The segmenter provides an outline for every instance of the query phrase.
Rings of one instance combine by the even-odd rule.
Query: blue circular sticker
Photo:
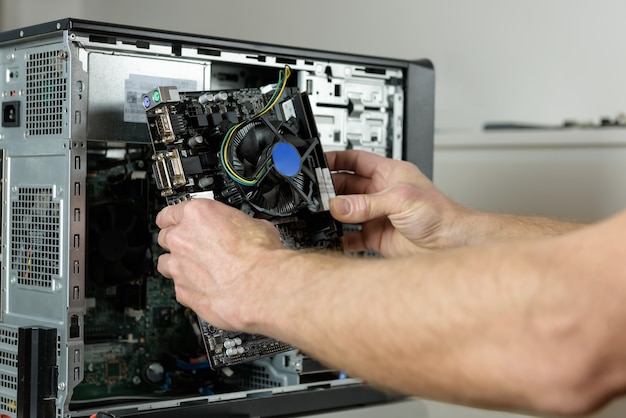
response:
[[[288,177],[292,177],[299,173],[301,166],[301,157],[297,149],[292,144],[285,142],[280,142],[275,145],[272,151],[272,157],[276,170],[282,175]]]

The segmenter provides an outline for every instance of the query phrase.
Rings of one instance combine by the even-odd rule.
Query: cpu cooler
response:
[[[257,184],[246,193],[245,186],[240,186],[244,198],[256,211],[271,216],[288,216],[300,209],[308,207],[314,211],[319,203],[313,196],[315,184],[314,169],[311,162],[307,158],[311,150],[311,145],[297,136],[286,127],[273,127],[268,121],[248,123],[234,135],[232,156],[225,158],[230,158],[234,171],[244,175],[241,177],[252,177],[265,170]]]

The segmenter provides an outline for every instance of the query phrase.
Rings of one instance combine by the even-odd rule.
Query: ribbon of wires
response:
[[[252,186],[256,185],[266,172],[271,161],[264,167],[260,170],[258,170],[254,178],[245,178],[234,170],[227,155],[230,150],[231,141],[236,131],[246,124],[250,123],[259,118],[268,112],[274,107],[283,93],[286,87],[288,79],[292,71],[288,65],[279,72],[279,78],[274,89],[273,94],[268,102],[261,111],[248,120],[239,123],[232,126],[226,133],[221,146],[220,156],[222,164],[225,169],[227,174],[236,182],[246,186]]]

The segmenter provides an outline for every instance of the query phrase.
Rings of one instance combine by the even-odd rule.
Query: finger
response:
[[[333,183],[337,194],[360,194],[367,193],[372,182],[370,178],[363,177],[347,172],[338,172],[332,174]]]
[[[380,168],[380,164],[384,164],[388,159],[379,155],[365,151],[355,150],[347,150],[345,151],[327,152],[327,158],[331,171],[350,171],[364,177],[372,177]]]
[[[337,157],[340,151],[330,151],[325,153],[325,155],[330,171],[335,170],[334,165],[335,167]]]
[[[394,193],[389,190],[380,193],[370,194],[356,194],[337,196],[330,201],[330,211],[332,216],[340,222],[357,224],[381,217],[400,212],[403,204],[402,194]]]
[[[165,228],[176,225],[178,222],[176,221],[177,217],[177,213],[180,209],[178,204],[173,206],[167,206],[162,209],[157,215],[155,222],[159,228]]]
[[[223,204],[211,199],[193,199],[191,200],[184,201],[174,205],[170,205],[163,208],[157,215],[154,222],[161,228],[166,228],[177,225],[181,222],[188,212],[193,214],[189,216],[198,216],[198,210],[201,210],[208,205],[213,205],[210,210],[218,210]]]
[[[160,230],[157,237],[157,242],[161,248],[166,249],[164,250],[169,251],[169,247],[167,247],[166,240],[166,236],[169,230],[170,229],[166,228]]]
[[[160,255],[157,261],[157,269],[164,277],[169,278],[171,279],[172,277],[169,267],[169,263],[171,258],[170,254],[167,253],[165,254]]]

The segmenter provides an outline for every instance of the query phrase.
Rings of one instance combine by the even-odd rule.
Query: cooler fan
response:
[[[275,121],[275,125],[262,118],[243,125],[233,133],[229,149],[230,153],[228,160],[234,173],[228,173],[239,186],[245,200],[258,211],[273,216],[288,216],[305,207],[315,210],[319,202],[313,198],[315,182],[314,174],[311,168],[310,155],[315,143],[311,144],[295,135],[288,126]]]
[[[89,254],[88,277],[92,282],[102,286],[112,286],[140,278],[150,268],[150,260],[146,253],[149,247],[151,238],[149,232],[146,217],[138,213],[137,205],[130,201],[110,201],[94,204],[89,207]]]

